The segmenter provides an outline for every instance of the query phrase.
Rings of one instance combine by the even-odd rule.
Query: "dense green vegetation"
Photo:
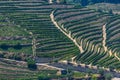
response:
[[[32,59],[30,58],[27,59],[27,64],[28,68],[32,70],[36,70],[37,68],[36,62]]]
[[[102,2],[107,3],[112,3],[119,4],[120,2],[119,0],[52,0],[52,2],[56,3],[56,2],[64,4],[78,4],[82,6],[91,5],[91,4],[100,3],[104,3]]]
[[[30,70],[27,68],[27,64],[25,63],[20,62],[22,63],[20,64],[21,63],[17,64],[18,63],[14,64],[15,62],[10,64],[9,62],[11,61],[7,61],[1,60],[0,63],[1,67],[0,65],[0,79],[3,80],[9,80],[7,79],[12,80],[36,80],[40,78],[40,74],[41,75],[47,76],[45,75],[48,74],[51,76],[54,75],[55,76],[56,75],[57,77],[56,72],[58,71],[54,70],[36,70],[32,71],[34,70]]]
[[[35,53],[34,56],[39,57],[63,58],[68,58],[73,56],[79,53],[79,51],[77,47],[65,36],[60,31],[56,29],[51,21],[49,16],[52,10],[52,8],[56,8],[55,7],[48,4],[45,4],[45,1],[40,0],[42,1],[37,2],[37,5],[35,1],[34,3],[31,1],[27,3],[26,1],[17,2],[13,1],[7,1],[3,4],[0,5],[5,7],[2,7],[0,11],[0,12],[5,15],[6,18],[9,19],[9,23],[13,23],[12,24],[10,29],[6,27],[3,28],[8,30],[4,30],[6,31],[5,36],[6,35],[10,36],[7,34],[6,33],[13,32],[12,28],[16,29],[19,29],[19,31],[14,31],[14,34],[11,33],[12,36],[16,36],[17,34],[19,35],[23,34],[29,38],[30,38],[31,42],[28,44],[31,44],[33,46],[33,38],[35,43],[34,44],[37,47],[35,48],[34,49]],[[25,49],[23,48],[25,47],[21,48],[24,53],[32,53],[33,49],[29,48]],[[24,43],[29,42],[29,40],[27,38],[24,40],[25,39],[21,40],[20,39],[16,40],[17,41],[19,40],[24,42],[21,43],[20,41],[20,44],[26,44]],[[13,49],[15,48],[9,47],[10,48],[9,52],[10,51],[16,52],[17,51]],[[15,46],[18,44],[17,42],[13,41]],[[4,44],[5,44],[9,45],[7,44],[11,41],[8,42],[4,42]],[[16,26],[16,28],[13,27],[12,25],[17,25]],[[21,33],[20,30],[24,30]],[[21,6],[22,7],[17,7],[17,6]],[[27,4],[29,3],[33,3],[31,4]],[[4,36],[4,34],[3,33],[2,35]],[[25,31],[26,33],[26,34],[24,33]],[[33,56],[33,54],[30,55]],[[27,50],[28,52],[25,51]],[[6,6],[4,6],[5,4]],[[36,8],[35,6],[36,4]],[[44,11],[43,9],[44,7]],[[4,41],[3,39],[2,41]],[[19,52],[18,50],[17,52]],[[10,7],[7,7],[8,6]]]
[[[114,23],[108,23],[108,20],[112,20],[113,19],[113,15],[104,13],[97,12],[93,10],[90,10],[86,8],[74,8],[70,9],[60,9],[55,11],[54,15],[56,20],[61,26],[64,25],[63,28],[67,32],[75,39],[76,39],[79,44],[83,46],[82,47],[84,51],[81,55],[80,53],[76,58],[76,61],[79,63],[84,63],[88,65],[90,64],[92,65],[103,66],[107,68],[109,67],[113,67],[119,69],[120,69],[120,64],[118,59],[114,56],[115,52],[116,51],[117,51],[117,55],[119,55],[119,51],[116,50],[119,50],[119,36],[118,38],[119,32],[119,20],[115,21],[115,23],[114,24],[118,23],[118,27],[114,28],[114,25],[111,25],[113,27],[109,27],[111,28],[111,30],[106,27],[107,28],[106,33],[107,31],[107,41],[106,45],[109,46],[108,49],[108,51],[105,51],[103,45],[103,24],[104,26],[107,22],[109,25]],[[112,39],[114,44],[116,43],[117,44],[115,45],[111,44],[110,41],[111,43],[110,39]],[[111,53],[114,55],[110,56],[109,57],[110,50],[114,51]],[[116,39],[116,42],[115,41]]]
[[[8,58],[13,58],[18,59],[15,57],[13,57],[17,54],[22,53],[26,53],[26,55],[31,54],[32,52],[32,42],[31,44],[32,40],[30,39],[32,39],[30,34],[28,32],[21,28],[17,25],[10,21],[6,16],[6,15],[1,13],[0,16],[0,51],[4,52],[1,54],[3,56],[1,57]],[[22,60],[22,56],[20,57],[19,55],[19,60]],[[2,54],[4,53],[7,53],[7,56],[6,54]]]
[[[102,3],[102,2],[107,3],[113,3],[117,4],[120,3],[120,1],[118,0],[66,0],[66,3],[70,3],[73,4],[73,3],[77,4],[81,4],[83,6],[89,5],[89,4]],[[65,2],[65,1],[64,0],[64,2]]]
[[[110,68],[111,71],[115,69],[120,70],[120,36],[120,26],[120,16],[112,14],[112,11],[109,12],[109,14],[98,10],[97,11],[76,5],[72,5],[64,4],[65,3],[71,3],[73,1],[66,2],[65,0],[61,0],[61,4],[48,4],[47,0],[41,0],[37,1],[33,0],[29,1],[30,0],[7,0],[5,1],[1,0],[0,3],[0,60],[0,79],[7,79],[9,78],[14,80],[15,79],[32,79],[30,80],[40,79],[38,80],[53,78],[76,77],[80,76],[80,78],[85,78],[86,74],[89,75],[90,78],[95,78],[96,80],[96,73],[94,76],[93,74],[89,74],[89,72],[83,73],[79,72],[71,73],[66,75],[58,76],[56,70],[45,71],[41,70],[41,71],[37,70],[37,67],[35,59],[36,57],[40,59],[43,58],[49,58],[53,60],[49,62],[59,62],[59,60],[65,60],[70,61],[72,60],[78,64],[84,64],[93,66],[98,67]],[[89,4],[93,4],[97,2],[104,2],[104,0],[93,2],[96,0],[74,0],[74,2],[79,4],[80,2],[82,6],[84,6]],[[54,25],[51,19],[50,15],[52,12],[57,25],[62,30],[72,38],[71,40]],[[106,36],[105,45],[104,42],[103,31],[103,27],[106,23],[105,29],[106,27]],[[20,64],[13,60],[25,61],[27,61]],[[112,77],[112,76],[113,75],[109,74],[104,78],[108,79]],[[78,46],[81,46],[83,48],[83,52],[79,50]],[[77,46],[75,45],[75,41],[79,45]],[[7,61],[3,59],[11,59]],[[107,47],[107,50],[105,50],[105,47]],[[76,57],[73,59],[71,58]],[[7,75],[8,77],[5,76]]]

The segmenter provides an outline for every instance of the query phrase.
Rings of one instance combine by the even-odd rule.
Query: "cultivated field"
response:
[[[15,62],[11,63],[10,64],[9,60],[13,60],[26,61],[28,57],[29,58],[38,58],[38,60],[43,60],[40,58],[50,58],[50,60],[58,62],[64,60],[79,64],[83,64],[92,66],[108,68],[113,69],[120,70],[120,37],[120,16],[101,12],[91,9],[89,9],[86,7],[77,8],[72,5],[56,4],[50,4],[45,0],[5,0],[1,0],[0,3],[0,78],[6,79],[5,75],[9,76],[6,78],[17,79],[15,78],[21,79],[25,78],[26,79],[37,79],[37,77],[40,72],[38,71],[32,71],[28,69],[27,68],[27,64],[23,62],[20,64],[21,66],[16,65]],[[5,59],[10,59],[7,61],[3,60]]]

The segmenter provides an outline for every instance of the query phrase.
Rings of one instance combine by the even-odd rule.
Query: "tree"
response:
[[[71,4],[75,3],[76,4],[83,4],[81,5],[85,6],[89,4],[102,3],[102,2],[107,3],[113,3],[117,4],[120,3],[120,0],[64,0],[68,3]]]
[[[97,80],[97,77],[93,75],[92,78],[92,80]]]
[[[29,58],[28,60],[27,58],[27,64],[29,69],[32,70],[36,70],[37,68],[37,66],[34,60]]]
[[[18,43],[12,47],[14,47],[14,49],[19,49],[17,50],[22,49],[22,45],[19,43]]]
[[[110,71],[114,71],[115,67],[116,66],[110,66],[109,69],[110,67]]]
[[[8,50],[9,46],[6,44],[4,43],[0,45],[0,48],[4,50]]]
[[[109,73],[107,74],[105,74],[105,80],[111,80],[113,77],[113,75]]]

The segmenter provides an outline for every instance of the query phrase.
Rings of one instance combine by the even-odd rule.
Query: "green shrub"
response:
[[[28,60],[27,58],[27,64],[29,69],[34,70],[38,69],[37,68],[37,66],[34,60],[29,58]]]
[[[14,47],[14,49],[19,49],[17,50],[22,49],[22,47],[20,43],[18,43],[12,47]]]
[[[9,46],[6,44],[4,43],[0,45],[0,48],[4,50],[8,50]]]

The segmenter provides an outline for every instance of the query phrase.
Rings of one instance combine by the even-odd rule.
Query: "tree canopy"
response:
[[[77,3],[78,5],[78,3],[82,5],[83,6],[85,6],[89,4],[101,3],[102,2],[109,3],[113,3],[117,4],[120,3],[120,0],[66,0],[67,3]]]

